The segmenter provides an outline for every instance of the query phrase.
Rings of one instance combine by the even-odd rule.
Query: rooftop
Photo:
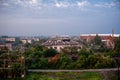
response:
[[[112,36],[113,35],[115,37],[119,37],[120,35],[120,34],[82,34],[79,36],[97,36],[95,35],[104,36]]]
[[[52,38],[47,41],[41,45],[49,46],[56,45],[78,45],[79,43],[75,41],[69,39],[71,38],[67,37],[55,37],[57,38]]]

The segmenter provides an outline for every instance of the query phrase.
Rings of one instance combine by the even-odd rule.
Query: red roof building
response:
[[[95,37],[96,35],[100,36],[100,37],[102,41],[103,43],[104,41],[104,45],[105,44],[107,48],[112,48],[113,50],[114,46],[114,42],[113,39],[116,38],[118,38],[120,35],[120,34],[81,34],[80,37],[80,39],[86,41],[88,43],[92,41]]]

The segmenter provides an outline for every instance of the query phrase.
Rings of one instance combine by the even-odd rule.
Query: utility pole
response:
[[[7,59],[8,65],[7,64],[8,70],[8,78],[12,78],[12,73],[11,66],[12,64],[10,55],[10,51],[8,49],[8,61]]]
[[[116,79],[120,80],[120,76],[119,69],[119,64],[120,56],[117,56],[113,58],[116,60],[117,68],[118,68],[117,72],[118,78]]]
[[[20,54],[21,54],[20,58],[21,62],[20,60],[21,64],[21,77],[25,77],[25,73],[26,75],[25,70],[25,60],[24,53],[24,49],[23,45],[21,45]]]

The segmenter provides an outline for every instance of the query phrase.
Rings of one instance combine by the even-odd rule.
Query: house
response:
[[[14,50],[13,49],[13,44],[9,43],[2,43],[4,44],[0,44],[0,51],[5,48],[6,48],[10,51]]]
[[[15,42],[16,40],[16,38],[12,37],[6,37],[4,38],[0,38],[0,40],[2,40],[8,42]]]
[[[0,40],[0,51],[3,49],[8,49],[6,50],[12,51],[18,47],[19,45],[20,44],[16,42],[16,38],[12,37],[4,36],[6,37],[1,37]]]
[[[27,43],[32,44],[32,40],[30,39],[23,39],[21,40],[23,44],[29,44]]]
[[[107,48],[112,48],[113,50],[114,46],[114,38],[118,38],[120,35],[120,34],[82,34],[79,36],[81,37],[79,38],[87,43],[91,42],[95,37],[96,35],[100,36],[101,40],[105,45]]]
[[[40,41],[40,38],[35,37],[31,39],[33,39],[33,41],[38,42]]]
[[[77,49],[81,49],[82,47],[82,45],[78,42],[72,40],[68,37],[54,37],[56,38],[52,38],[48,40],[44,43],[41,45],[47,46],[45,47],[56,49],[58,51],[59,51],[64,48],[67,47],[74,47],[74,46],[79,48]]]
[[[11,42],[15,42],[17,40],[14,38],[5,38],[6,41]]]

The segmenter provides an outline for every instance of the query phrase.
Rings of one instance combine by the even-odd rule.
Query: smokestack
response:
[[[112,37],[114,37],[114,29],[112,29]]]

